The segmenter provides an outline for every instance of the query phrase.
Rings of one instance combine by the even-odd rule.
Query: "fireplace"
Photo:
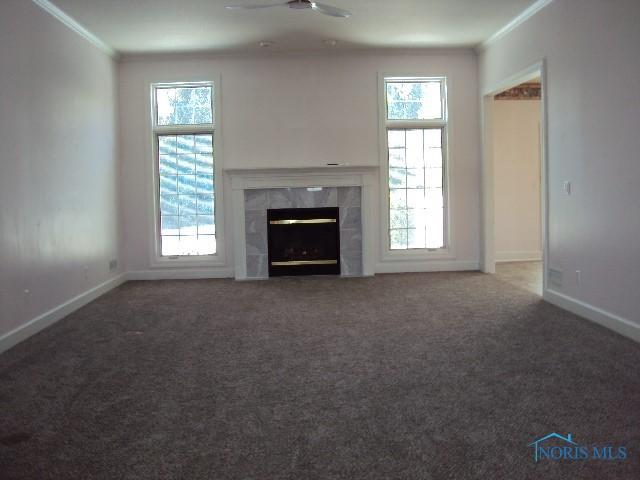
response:
[[[268,237],[268,268],[269,276],[299,275],[340,275],[340,249],[339,208],[295,208],[267,209]]]
[[[339,212],[339,254],[340,277],[356,277],[373,275],[375,268],[374,248],[378,222],[375,216],[377,204],[375,195],[379,179],[377,166],[356,166],[330,167],[315,167],[258,168],[252,167],[223,170],[231,185],[233,242],[234,270],[236,280],[269,279],[269,255],[267,210],[272,209],[315,208],[338,208]]]

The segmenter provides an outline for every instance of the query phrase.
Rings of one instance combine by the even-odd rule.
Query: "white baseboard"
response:
[[[495,261],[499,263],[504,262],[533,261],[542,261],[542,251],[504,251],[502,252],[495,252]]]
[[[397,273],[420,272],[456,271],[462,271],[479,270],[479,262],[467,261],[462,261],[442,260],[440,261],[435,260],[431,261],[414,261],[410,262],[404,261],[392,261],[376,264],[375,269],[375,273]]]
[[[56,322],[78,309],[125,282],[127,279],[127,274],[120,274],[105,282],[96,286],[36,317],[24,324],[5,334],[0,337],[0,353],[5,351],[31,336]]]
[[[234,274],[233,268],[220,267],[218,268],[204,268],[200,269],[192,268],[155,269],[151,270],[131,271],[127,273],[127,280],[161,280],[184,279],[198,279],[221,278],[233,278]]]
[[[548,302],[594,322],[604,327],[614,331],[635,341],[640,343],[640,325],[629,320],[558,292],[547,288],[543,294],[543,299]]]

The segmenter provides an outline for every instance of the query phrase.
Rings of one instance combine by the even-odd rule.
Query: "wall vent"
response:
[[[548,270],[548,280],[549,284],[554,285],[558,287],[562,287],[563,277],[563,271],[558,269],[550,268]]]

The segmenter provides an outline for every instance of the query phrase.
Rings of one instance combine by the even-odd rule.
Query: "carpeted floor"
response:
[[[496,266],[496,276],[502,281],[508,283],[517,288],[522,288],[538,295],[542,297],[542,288],[543,280],[542,276],[543,266],[541,261],[528,261],[524,262],[514,262],[498,263]]]
[[[640,345],[547,304],[534,294],[481,273],[392,274],[360,279],[318,278],[283,278],[260,282],[206,280],[127,283],[0,356],[0,477],[4,479],[442,479],[631,479],[640,477]],[[551,432],[571,433],[578,444],[625,445],[630,453],[627,461],[533,461],[532,441]]]

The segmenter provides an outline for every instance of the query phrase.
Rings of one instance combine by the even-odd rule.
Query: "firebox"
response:
[[[268,266],[269,276],[300,275],[335,275],[340,274],[340,253],[339,208],[295,208],[293,209],[271,209],[267,210],[268,230]]]

